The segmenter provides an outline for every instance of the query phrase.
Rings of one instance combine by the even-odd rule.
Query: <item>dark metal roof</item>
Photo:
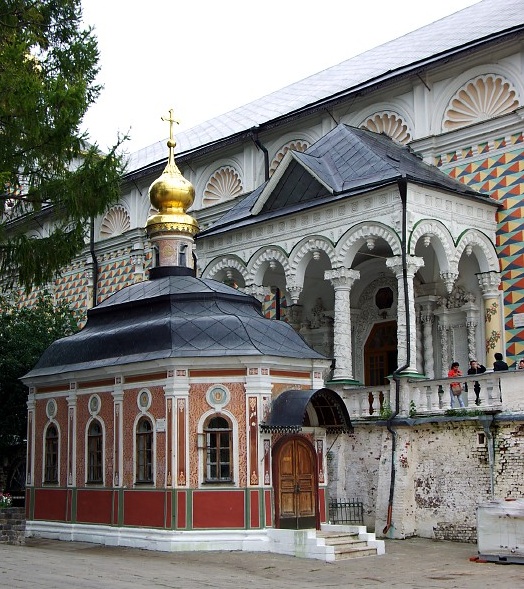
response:
[[[307,345],[300,335],[286,322],[266,319],[261,312],[261,304],[253,297],[213,280],[196,278],[192,276],[168,275],[132,285],[123,289],[107,299],[97,307],[88,311],[88,319],[84,328],[76,334],[56,341],[46,350],[35,367],[23,378],[28,378],[137,362],[170,358],[244,356],[274,356],[282,358],[319,359],[326,358]]]
[[[408,147],[398,143],[386,135],[374,133],[366,129],[359,129],[344,124],[340,124],[304,152],[295,152],[282,161],[283,170],[278,170],[279,177],[276,183],[270,180],[235,205],[210,228],[200,233],[200,237],[210,235],[251,223],[263,221],[265,217],[323,204],[362,193],[383,186],[396,183],[401,179],[488,201],[489,197],[478,193],[459,181],[452,178],[434,166],[427,164]],[[257,205],[260,209],[259,214],[253,212]]]
[[[263,126],[301,112],[307,112],[372,86],[386,82],[390,79],[422,70],[432,64],[498,39],[503,35],[521,34],[524,23],[524,2],[520,0],[484,0],[396,39],[352,57],[340,63],[233,110],[177,134],[177,158],[179,162],[184,156]],[[165,139],[132,154],[129,163],[130,174],[165,160]]]
[[[288,390],[282,393],[273,401],[270,414],[265,422],[261,425],[262,431],[299,431],[304,427],[316,425],[310,421],[307,409],[309,403],[317,416],[318,426],[325,427],[330,431],[351,432],[353,429],[347,408],[343,401],[335,391],[325,388],[316,390],[312,389],[304,390],[296,389]]]

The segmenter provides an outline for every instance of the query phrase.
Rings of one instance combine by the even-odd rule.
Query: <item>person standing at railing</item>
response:
[[[486,367],[479,363],[475,360],[470,360],[470,367],[468,370],[468,375],[481,374],[486,371]],[[475,400],[475,404],[478,405],[480,404],[480,385],[478,381],[475,381],[474,384]]]
[[[517,370],[524,370],[524,359],[520,359],[517,366]]]
[[[495,361],[493,367],[493,371],[506,371],[509,369],[508,364],[504,361],[501,352],[494,353]],[[500,402],[502,402],[502,397],[501,386],[500,377],[498,385],[499,387]]]
[[[500,352],[496,352],[494,356],[495,357],[495,361],[493,365],[493,370],[496,371],[501,371],[508,370],[509,368],[507,363],[503,360],[503,356]]]
[[[454,399],[457,399],[460,407],[465,407],[464,403],[462,399],[462,384],[459,382],[452,382],[450,385],[450,407],[453,408],[454,404]],[[448,378],[452,378],[459,377],[463,376],[462,372],[459,367],[460,366],[458,362],[453,362],[448,373]]]

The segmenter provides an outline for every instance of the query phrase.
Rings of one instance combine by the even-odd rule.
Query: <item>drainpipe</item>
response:
[[[399,374],[408,367],[411,363],[410,318],[410,311],[408,297],[407,258],[407,182],[404,176],[398,182],[399,194],[401,199],[402,211],[401,251],[402,259],[404,302],[407,329],[406,330],[406,364],[398,368],[394,371],[392,376],[395,383],[395,404],[394,409],[387,422],[387,428],[392,437],[391,452],[391,463],[390,486],[386,526],[382,529],[385,536],[391,527],[396,473],[395,461],[397,434],[392,425],[395,418],[399,414],[400,394],[400,379]]]
[[[264,156],[264,176],[266,182],[269,178],[269,156],[267,148],[261,143],[258,137],[258,132],[256,127],[251,128],[251,138],[254,143],[257,147],[259,149],[263,152]]]
[[[491,499],[494,499],[494,459],[495,461],[494,452],[494,438],[491,430],[491,426],[494,421],[494,416],[490,414],[489,418],[489,422],[486,418],[489,416],[485,416],[481,421],[486,438],[486,443],[488,451],[488,458],[490,470],[490,489]]]
[[[94,239],[94,217],[91,217],[90,230],[90,252],[93,262],[93,278],[92,301],[92,306],[95,307],[97,306],[97,295],[98,273],[98,263],[95,250]]]

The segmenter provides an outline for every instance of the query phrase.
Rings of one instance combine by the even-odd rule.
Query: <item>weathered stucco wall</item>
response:
[[[395,467],[393,504],[390,521],[388,515],[391,482],[392,436],[384,423],[355,423],[355,432],[351,435],[331,440],[329,493],[332,498],[357,498],[364,503],[365,524],[379,535],[401,538],[415,536],[471,542],[476,542],[476,517],[478,505],[493,498],[512,499],[524,497],[524,489],[521,483],[524,477],[524,425],[522,421],[496,420],[489,426],[490,417],[483,422],[473,417],[418,421],[395,425],[396,445],[393,461]],[[488,449],[491,442],[493,450],[492,460]]]

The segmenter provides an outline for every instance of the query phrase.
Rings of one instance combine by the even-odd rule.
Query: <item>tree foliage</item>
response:
[[[95,102],[102,88],[94,82],[98,71],[99,55],[96,38],[92,29],[82,27],[81,0],[0,0],[0,269],[4,278],[17,281],[29,291],[32,286],[41,286],[52,280],[60,269],[83,249],[90,218],[102,213],[118,199],[120,179],[124,168],[123,156],[118,151],[124,139],[119,137],[106,155],[95,145],[88,144],[88,135],[79,131],[82,120],[89,106]]]
[[[18,301],[4,296],[0,298],[0,370],[0,402],[2,409],[0,413],[0,448],[21,443],[26,438],[27,408],[27,388],[19,379],[35,366],[40,356],[51,343],[57,339],[70,335],[78,330],[78,317],[75,311],[71,310],[65,302],[55,303],[47,292],[43,292],[32,307],[22,307]]]

